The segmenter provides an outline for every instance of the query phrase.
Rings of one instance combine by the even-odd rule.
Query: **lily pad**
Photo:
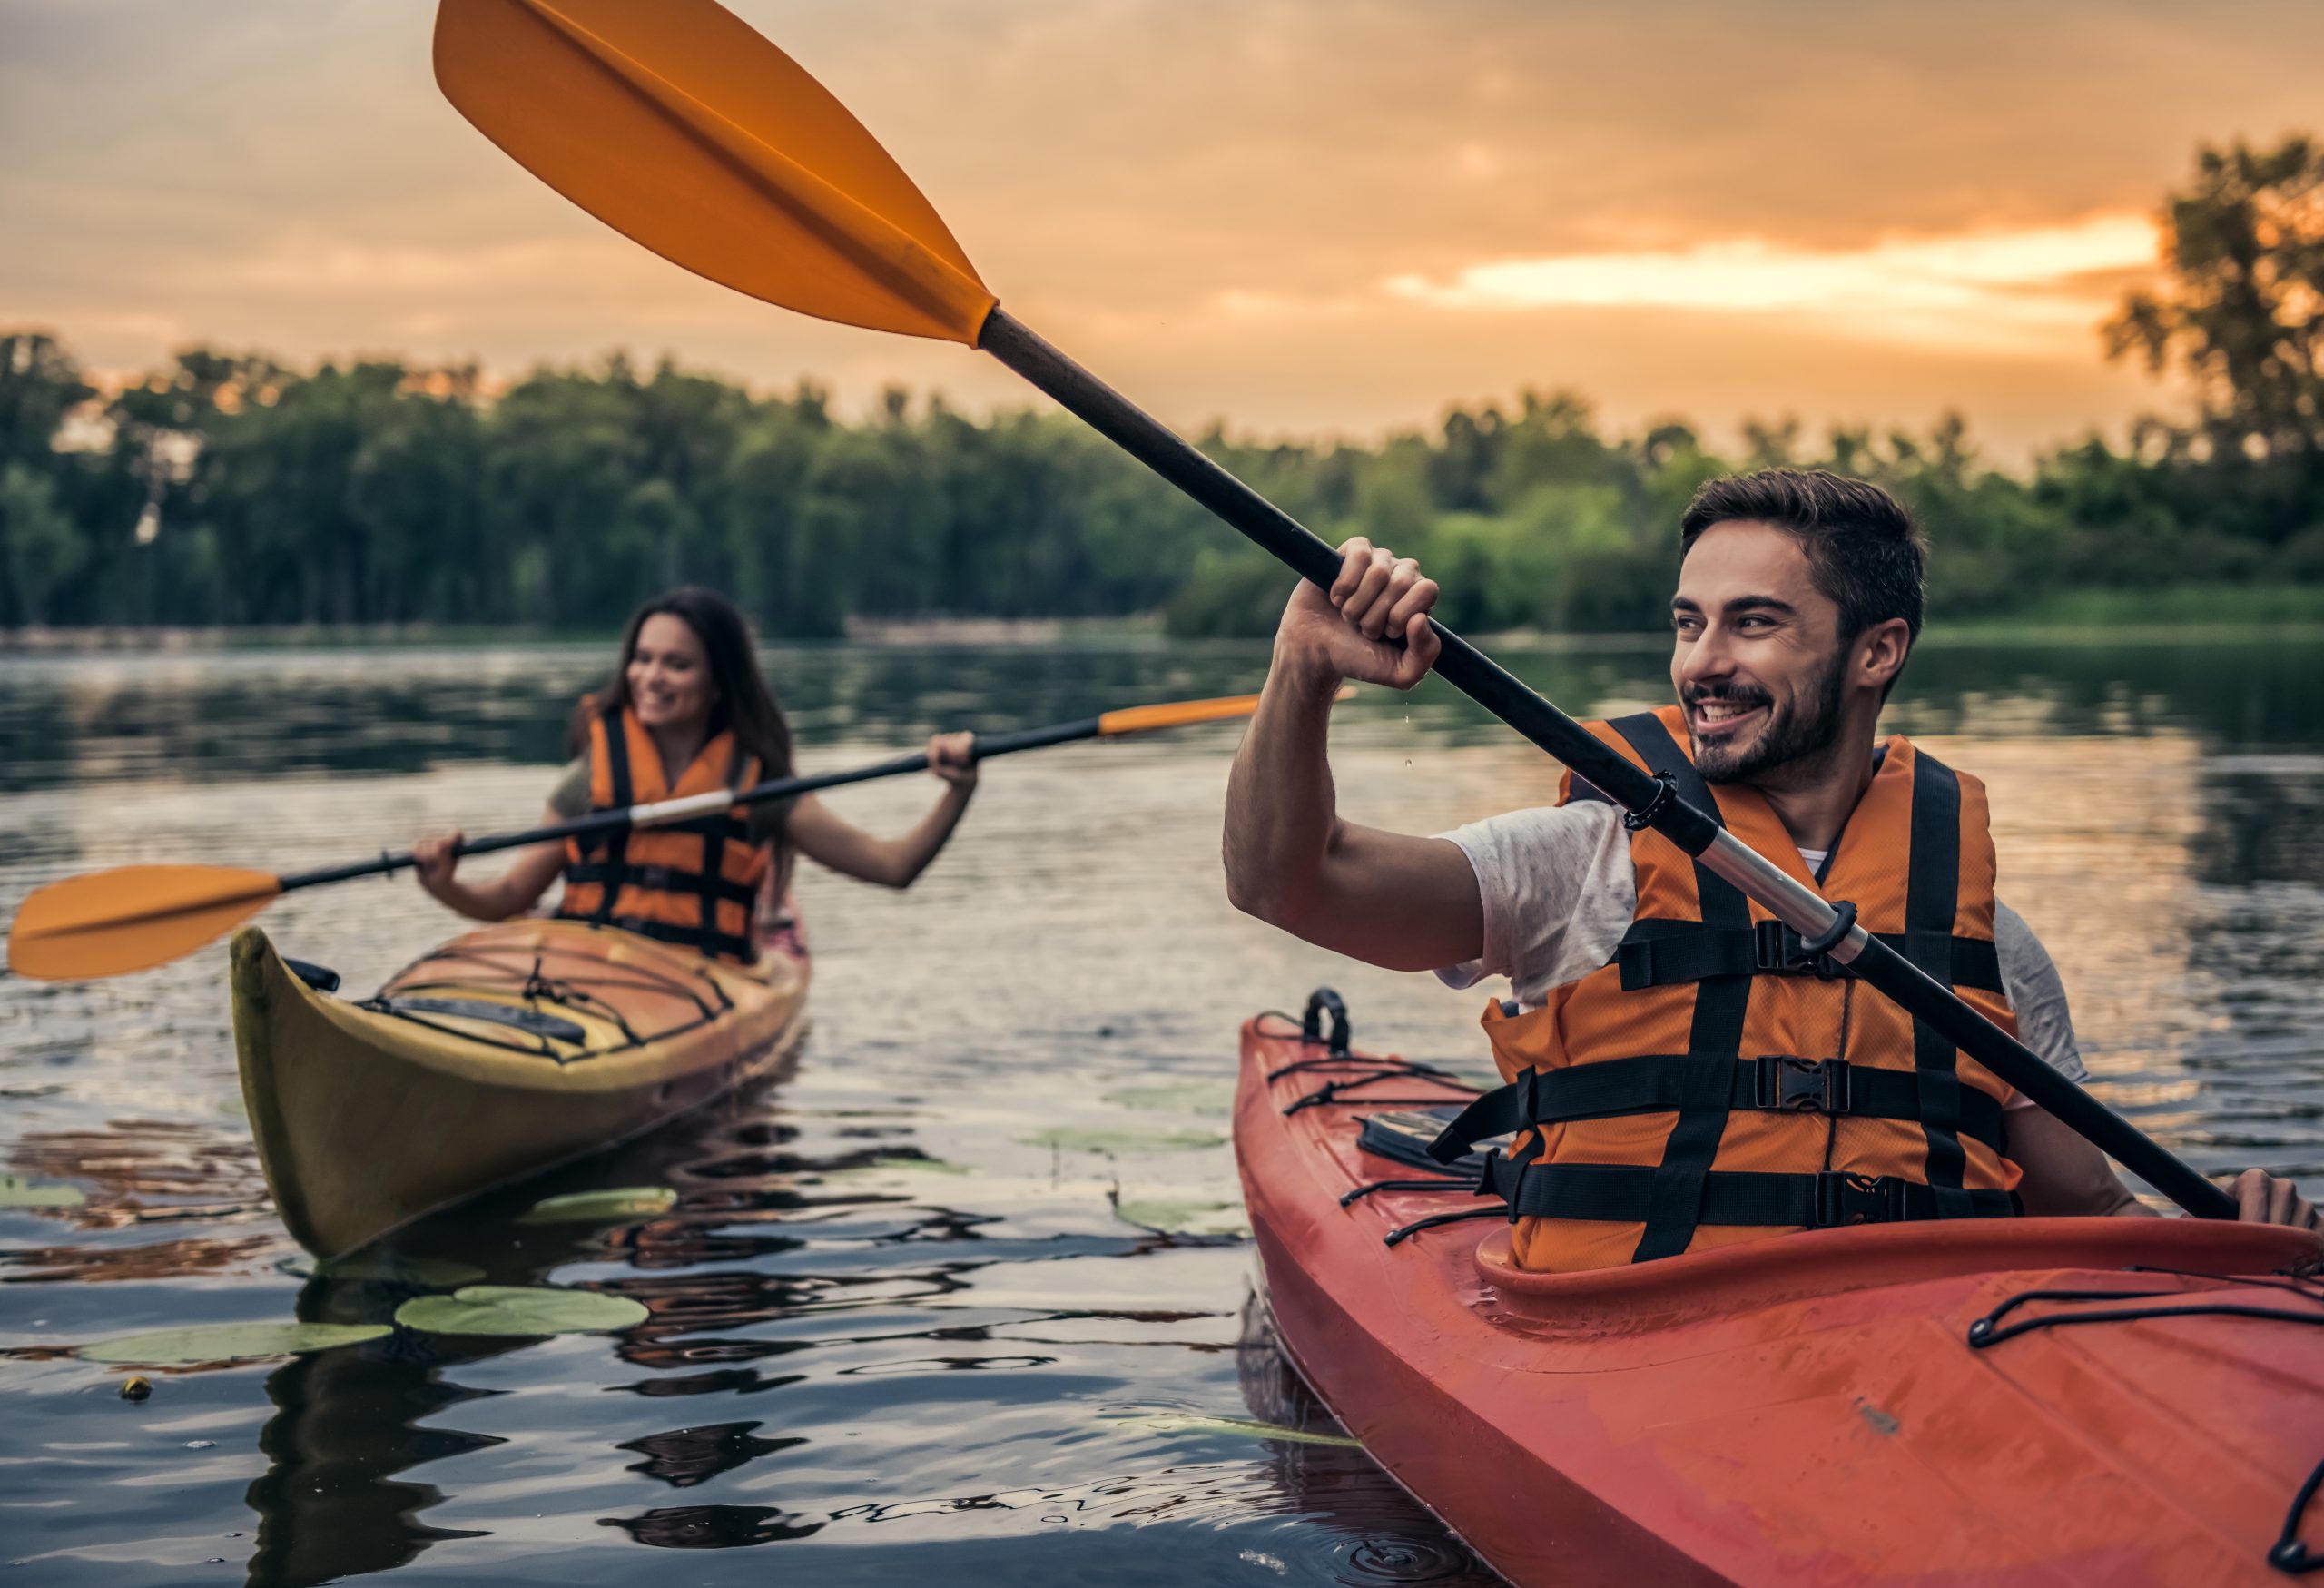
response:
[[[1248,1228],[1240,1204],[1228,1202],[1147,1200],[1117,1202],[1115,1209],[1118,1218],[1133,1225],[1173,1234],[1217,1234],[1238,1233]]]
[[[561,1195],[544,1198],[517,1220],[525,1225],[606,1222],[657,1215],[667,1211],[677,1202],[678,1193],[670,1187],[654,1186],[608,1189]]]
[[[1345,1448],[1362,1448],[1360,1441],[1348,1436],[1296,1429],[1251,1419],[1177,1413],[1166,1413],[1119,1420],[1127,1425],[1159,1433],[1186,1433],[1236,1435],[1263,1440]]]
[[[1232,1083],[1206,1081],[1126,1090],[1106,1094],[1102,1100],[1123,1108],[1148,1110],[1167,1110],[1198,1113],[1225,1113],[1232,1110],[1236,1089]]]
[[[319,1351],[380,1337],[391,1332],[386,1325],[298,1323],[216,1324],[113,1338],[81,1347],[79,1355],[84,1361],[113,1365],[133,1364],[160,1366],[194,1366]]]
[[[633,1299],[597,1292],[542,1287],[468,1286],[448,1296],[420,1297],[406,1302],[394,1314],[396,1322],[407,1327],[438,1334],[533,1336],[565,1333],[606,1331],[631,1327],[646,1319],[649,1309]]]
[[[1055,1128],[1019,1139],[1025,1144],[1059,1149],[1099,1152],[1168,1151],[1201,1149],[1223,1145],[1226,1138],[1216,1133],[1195,1130],[1144,1131],[1123,1129]]]
[[[87,1199],[85,1194],[75,1186],[59,1183],[35,1183],[13,1175],[0,1175],[0,1208],[60,1208],[84,1206]]]

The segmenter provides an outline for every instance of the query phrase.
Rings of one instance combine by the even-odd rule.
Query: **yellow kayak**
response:
[[[397,974],[370,1000],[349,1001],[308,982],[255,927],[240,932],[231,948],[233,1021],[244,1103],[279,1215],[300,1245],[326,1258],[348,1253],[427,1213],[649,1129],[782,1064],[804,1035],[809,966],[803,950],[777,945],[752,967],[733,966],[625,932],[571,921],[525,918],[460,935]]]

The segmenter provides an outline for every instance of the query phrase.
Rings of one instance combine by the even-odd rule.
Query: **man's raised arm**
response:
[[[1369,829],[1338,819],[1326,746],[1332,696],[1344,679],[1410,688],[1430,669],[1441,646],[1426,620],[1438,591],[1413,563],[1358,538],[1342,546],[1343,570],[1328,595],[1302,580],[1285,608],[1260,705],[1236,759],[1228,791],[1223,846],[1229,896],[1236,907],[1316,944],[1385,968],[1423,971],[1474,959],[1482,953],[1483,923],[1477,883],[1467,857],[1452,843]],[[1405,637],[1403,648],[1383,642],[1390,633]]]

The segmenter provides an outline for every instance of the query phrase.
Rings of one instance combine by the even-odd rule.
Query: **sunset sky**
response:
[[[1561,4],[1532,0],[747,0],[734,8],[821,76],[913,173],[1010,309],[1172,422],[1268,435],[1376,434],[1528,386],[1579,389],[1618,427],[1677,413],[1725,440],[1746,415],[1925,425],[1949,406],[2003,459],[2173,401],[2137,369],[2103,363],[2096,325],[2156,256],[2155,213],[2201,142],[2324,128],[2324,6],[2314,0],[2011,4]],[[975,409],[1030,399],[1004,370],[962,350],[812,323],[699,281],[602,228],[499,155],[440,100],[429,76],[427,0],[0,0],[0,325],[51,327],[94,369],[137,369],[196,340],[299,360],[374,350],[482,362],[497,376],[626,347],[775,388],[814,375],[854,406],[899,380]]]

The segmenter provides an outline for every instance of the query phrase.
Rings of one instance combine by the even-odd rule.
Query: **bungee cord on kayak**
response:
[[[638,962],[596,977],[593,985],[546,973],[544,955],[537,950],[510,952],[452,944],[436,951],[393,975],[380,991],[356,1006],[456,1037],[537,1055],[562,1065],[586,1061],[679,1036],[714,1021],[734,1006],[721,982],[700,967]],[[694,1014],[640,1033],[618,1001],[624,994],[675,995],[691,1005]],[[592,1045],[587,1027],[542,1014],[543,1002],[609,1021],[620,1041]],[[510,1041],[497,1028],[507,1026],[534,1037],[531,1044]],[[517,1001],[475,996],[480,990],[511,993]],[[430,1017],[456,1017],[458,1024]]]
[[[2298,1574],[2324,1568],[2324,1553],[2312,1553],[2299,1534],[2306,1511],[2324,1484],[2324,1458],[2319,1460],[2292,1498],[2277,1539],[2268,1553],[2269,1563],[2281,1572]]]

